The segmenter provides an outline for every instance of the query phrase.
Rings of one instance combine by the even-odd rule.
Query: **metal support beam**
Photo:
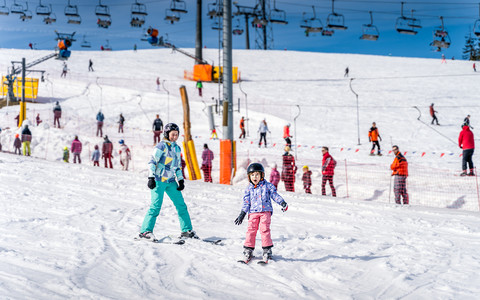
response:
[[[232,5],[231,0],[224,0],[223,3],[223,71],[223,100],[228,103],[228,116],[227,114],[228,122],[227,121],[228,126],[223,128],[223,139],[225,139],[233,141],[233,95],[232,72],[232,16],[231,9]],[[223,123],[225,124],[225,120]]]

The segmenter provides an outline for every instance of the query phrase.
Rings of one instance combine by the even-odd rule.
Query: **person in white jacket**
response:
[[[119,141],[120,147],[119,152],[120,162],[122,166],[122,170],[128,171],[129,160],[131,160],[131,154],[129,149],[127,145],[125,144],[123,139]]]

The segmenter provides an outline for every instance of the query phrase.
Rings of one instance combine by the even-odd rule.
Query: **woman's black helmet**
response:
[[[253,163],[249,165],[247,169],[247,174],[249,174],[253,172],[260,172],[264,174],[265,173],[264,168],[261,163]]]
[[[177,125],[174,123],[168,123],[164,128],[164,136],[168,141],[169,137],[169,133],[172,131],[175,131],[180,132],[178,125]]]

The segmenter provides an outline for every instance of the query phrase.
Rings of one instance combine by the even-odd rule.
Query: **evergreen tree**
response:
[[[469,34],[468,35],[464,37],[466,38],[465,45],[462,52],[463,53],[462,58],[468,60],[478,60],[480,52],[479,51],[479,46],[478,39],[471,36],[473,35]]]

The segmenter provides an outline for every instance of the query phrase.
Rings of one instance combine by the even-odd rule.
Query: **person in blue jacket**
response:
[[[97,123],[97,131],[96,136],[104,137],[103,136],[103,129],[102,131],[103,126],[104,116],[100,109],[96,117]]]
[[[166,193],[175,205],[179,217],[181,232],[180,238],[199,238],[192,229],[191,220],[183,196],[181,192],[184,188],[184,179],[181,168],[181,149],[176,143],[179,136],[179,127],[173,123],[169,123],[164,128],[164,139],[155,146],[150,160],[148,164],[148,182],[147,186],[151,189],[151,204],[144,219],[139,236],[140,238],[156,240],[153,234],[153,230],[163,202],[164,193]]]

